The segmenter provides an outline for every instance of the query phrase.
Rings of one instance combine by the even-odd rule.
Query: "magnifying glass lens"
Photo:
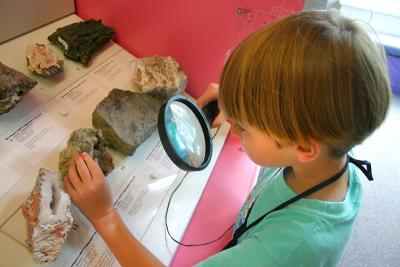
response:
[[[166,127],[168,138],[177,153],[181,159],[191,166],[196,167],[201,166],[205,159],[205,151],[206,145],[203,131],[200,123],[191,109],[181,102],[176,101],[170,104],[166,109]]]
[[[188,171],[200,171],[207,167],[210,162],[212,153],[212,141],[209,126],[203,113],[197,106],[196,103],[187,97],[178,95],[171,98],[160,108],[158,119],[158,129],[161,142],[167,154],[174,164],[183,170]]]

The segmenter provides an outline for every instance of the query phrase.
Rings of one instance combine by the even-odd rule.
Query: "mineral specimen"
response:
[[[90,19],[86,21],[74,23],[57,29],[54,33],[48,36],[48,40],[61,48],[65,56],[74,60],[80,62],[84,65],[88,64],[93,54],[99,50],[111,40],[115,32],[113,28],[105,26],[101,23],[101,20]]]
[[[167,98],[182,93],[186,87],[187,81],[187,77],[186,75],[178,64],[175,59],[169,56],[165,57],[157,56],[148,57],[137,59],[134,63],[134,80],[143,92],[155,96],[162,98]]]
[[[113,170],[114,166],[112,157],[106,148],[106,141],[103,135],[101,130],[99,130],[88,128],[83,128],[74,131],[71,135],[67,143],[67,147],[60,153],[58,165],[59,165],[59,170],[62,178],[68,175],[68,171],[70,163],[74,156],[82,152],[86,152],[90,155],[97,160],[105,176],[106,176]]]
[[[151,96],[118,89],[113,89],[106,98],[101,101],[97,106],[92,116],[92,123],[94,127],[102,130],[108,143],[125,155],[129,155],[133,153],[138,146],[148,138],[155,129],[157,125],[158,112],[164,101]]]
[[[32,44],[27,48],[26,55],[27,63],[27,67],[30,72],[35,73],[41,76],[48,77],[60,72],[63,70],[63,60],[60,60],[56,54],[52,50],[48,48],[43,44]]]
[[[22,100],[23,96],[38,83],[36,81],[28,77],[22,73],[8,67],[0,62],[0,115],[4,113],[9,112],[18,102]]]
[[[22,210],[27,221],[27,227],[28,233],[27,244],[33,255],[34,260],[39,263],[43,263],[56,260],[63,246],[68,233],[72,225],[73,219],[70,213],[70,208],[71,202],[69,196],[64,190],[57,172],[53,172],[47,169],[41,168],[33,190],[28,198],[22,205]]]

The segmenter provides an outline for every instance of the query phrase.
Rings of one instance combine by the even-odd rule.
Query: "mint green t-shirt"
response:
[[[223,267],[242,266],[310,266],[314,267],[323,266],[336,266],[338,263],[345,246],[351,234],[354,221],[359,210],[362,190],[356,168],[349,163],[349,179],[347,193],[344,202],[329,202],[312,199],[302,199],[280,210],[271,213],[257,225],[247,231],[240,237],[236,246],[210,257],[196,266],[200,267],[213,266]],[[243,206],[239,215],[235,228],[243,222],[249,207],[254,200],[258,196],[249,216],[247,226],[265,213],[296,195],[287,185],[283,176],[283,170],[269,169],[265,173],[261,174],[256,186]]]

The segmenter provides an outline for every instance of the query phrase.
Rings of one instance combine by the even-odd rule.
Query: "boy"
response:
[[[198,266],[336,266],[351,232],[358,211],[361,197],[361,186],[354,166],[361,168],[368,178],[372,179],[371,173],[360,165],[365,164],[346,155],[350,149],[361,142],[380,126],[386,116],[390,100],[390,92],[384,54],[358,25],[334,12],[322,11],[296,13],[286,17],[258,31],[243,41],[230,57],[225,66],[220,80],[219,101],[222,110],[234,122],[233,131],[241,137],[245,151],[254,162],[262,166],[275,167],[268,170],[260,179],[242,209],[236,224],[233,240],[223,251],[205,260]],[[129,233],[112,204],[110,192],[99,167],[88,155],[76,156],[68,176],[64,181],[73,201],[89,219],[123,266],[157,266],[161,263]],[[215,87],[199,100],[200,107],[208,99],[218,96]]]

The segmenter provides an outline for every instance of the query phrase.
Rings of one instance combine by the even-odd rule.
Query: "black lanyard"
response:
[[[291,204],[331,184],[340,178],[345,172],[348,166],[349,162],[357,166],[364,174],[368,180],[372,181],[373,179],[371,169],[371,165],[368,161],[364,161],[355,159],[348,155],[347,154],[346,162],[342,169],[338,173],[326,180],[299,194],[283,203],[271,210],[261,216],[249,225],[247,227],[247,221],[250,213],[256,201],[254,201],[252,205],[249,209],[244,223],[235,231],[232,239],[222,250],[228,249],[236,245],[239,237],[245,232],[256,225],[263,220],[266,216],[275,211],[282,209]],[[367,170],[366,168],[362,165],[367,165]]]

